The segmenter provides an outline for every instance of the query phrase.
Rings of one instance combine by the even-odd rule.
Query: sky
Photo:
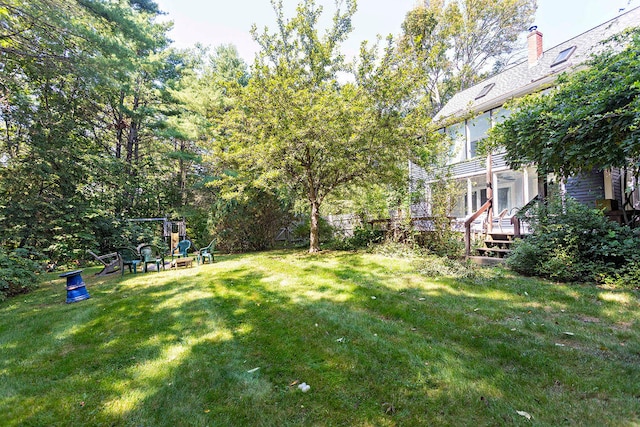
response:
[[[254,56],[259,47],[250,36],[250,29],[253,23],[261,30],[267,25],[272,32],[275,28],[274,13],[269,0],[155,0],[161,10],[168,14],[162,19],[174,21],[174,28],[169,34],[174,46],[180,48],[191,48],[198,42],[206,46],[215,47],[224,44],[232,44],[236,46],[241,57],[250,65],[253,61]],[[539,31],[543,33],[543,42],[545,50],[582,33],[617,16],[621,9],[629,10],[640,6],[640,0],[538,0],[538,7],[535,21],[530,25],[537,25]],[[358,0],[358,10],[352,20],[353,30],[348,41],[342,47],[348,58],[355,57],[363,40],[374,42],[377,35],[397,34],[401,33],[401,24],[407,12],[419,2],[415,0]],[[286,17],[292,17],[299,0],[283,0]],[[327,19],[335,9],[333,0],[316,0],[316,4],[323,5]]]

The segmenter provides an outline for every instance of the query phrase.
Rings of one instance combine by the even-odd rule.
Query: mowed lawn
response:
[[[638,291],[557,284],[519,277],[503,269],[482,271],[476,279],[428,278],[416,272],[417,260],[362,253],[331,252],[313,256],[300,251],[280,251],[216,258],[216,264],[165,272],[94,278],[95,268],[83,271],[90,299],[66,305],[65,281],[52,274],[37,292],[0,303],[0,426],[304,426],[561,425],[623,426],[640,425],[640,308]],[[311,387],[305,394],[297,386],[304,382]]]

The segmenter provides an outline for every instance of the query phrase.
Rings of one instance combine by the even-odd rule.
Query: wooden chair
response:
[[[116,272],[119,267],[120,269],[120,258],[117,252],[107,254],[99,256],[91,250],[87,250],[97,261],[103,264],[103,268],[100,272],[96,273],[96,276],[104,276]]]

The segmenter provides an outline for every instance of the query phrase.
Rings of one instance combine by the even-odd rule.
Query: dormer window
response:
[[[576,45],[571,47],[563,50],[559,53],[550,66],[552,67],[559,64],[567,61],[571,56],[576,49]]]
[[[480,92],[475,98],[476,100],[483,97],[487,95],[491,89],[495,86],[495,83],[491,83],[487,85],[483,87],[483,88]]]

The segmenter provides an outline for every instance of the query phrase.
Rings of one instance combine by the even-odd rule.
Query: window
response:
[[[449,215],[458,218],[462,218],[466,216],[468,211],[467,198],[467,179],[456,180],[457,184],[458,191],[450,195],[451,198],[450,203],[451,203]]]
[[[490,90],[495,86],[495,83],[491,83],[487,85],[486,85],[475,98],[476,100],[483,97],[487,95]]]
[[[490,114],[491,113],[487,112],[473,119],[468,121],[469,131],[469,138],[470,142],[468,158],[472,158],[476,156],[477,146],[478,142],[485,138],[489,129],[491,125],[490,118]]]
[[[470,178],[471,186],[471,195],[472,213],[477,211],[487,200],[486,175],[478,175]]]
[[[554,60],[550,67],[552,67],[559,64],[564,62],[567,61],[576,49],[576,46],[572,46],[572,47],[562,50]]]
[[[503,122],[510,117],[511,113],[511,111],[506,109],[502,107],[498,108],[491,111],[492,115],[493,125],[499,124]]]
[[[450,148],[450,164],[457,163],[466,160],[466,137],[465,132],[464,121],[451,126],[446,129],[447,135],[451,138],[452,144]]]

